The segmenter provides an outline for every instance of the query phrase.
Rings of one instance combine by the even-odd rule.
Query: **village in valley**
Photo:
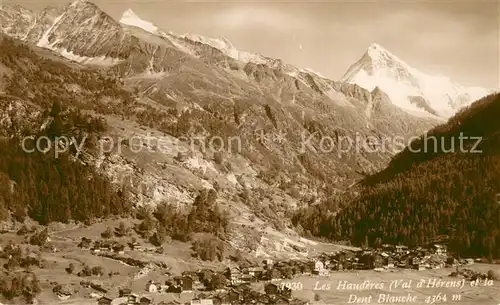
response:
[[[478,278],[488,278],[487,274],[475,273],[461,266],[474,264],[474,259],[461,259],[448,252],[445,243],[433,243],[423,247],[409,248],[405,246],[382,245],[376,249],[343,250],[334,252],[324,252],[314,258],[274,261],[270,259],[263,259],[260,264],[254,265],[247,263],[232,266],[221,270],[203,269],[195,271],[185,271],[180,274],[171,274],[166,263],[151,261],[146,263],[126,256],[126,252],[133,251],[163,254],[163,247],[146,247],[136,243],[123,244],[110,240],[91,240],[83,236],[78,247],[85,251],[89,251],[94,255],[118,260],[126,264],[140,267],[141,271],[136,277],[138,278],[145,275],[154,268],[162,270],[163,275],[154,280],[149,280],[142,291],[134,291],[128,287],[120,287],[117,295],[111,295],[104,286],[93,287],[90,283],[81,282],[97,291],[91,295],[95,300],[95,304],[104,305],[138,304],[143,305],[172,305],[176,304],[203,305],[256,304],[308,304],[307,301],[292,297],[292,291],[303,289],[302,284],[292,281],[296,276],[327,277],[332,273],[353,270],[373,270],[381,272],[393,272],[399,269],[413,269],[417,271],[450,267],[456,267],[456,271],[449,276],[461,276],[470,280]],[[59,289],[57,292],[59,299],[67,299],[72,296]],[[264,286],[264,293],[257,292],[254,288],[257,282]],[[155,301],[166,295],[170,296],[170,301]]]

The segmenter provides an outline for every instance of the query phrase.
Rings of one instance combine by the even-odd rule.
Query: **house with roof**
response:
[[[148,297],[144,296],[139,299],[139,305],[151,305],[152,303],[152,299]]]
[[[199,269],[196,273],[197,276],[199,281],[203,281],[203,280],[211,277],[211,276],[216,273],[214,271],[210,269],[205,268],[203,269]]]
[[[453,266],[455,266],[458,262],[454,257],[450,256],[448,256],[446,260],[446,265],[450,267]]]
[[[189,276],[183,276],[182,279],[182,293],[189,293],[193,292],[193,279]]]
[[[277,281],[282,279],[282,275],[280,271],[276,268],[271,268],[273,269],[268,270],[263,274],[262,279],[265,281]]]
[[[168,302],[162,301],[159,303],[157,304],[160,305],[179,305],[183,304],[181,303],[180,302],[176,300],[173,300]]]
[[[178,294],[182,293],[182,288],[181,286],[171,285],[162,290],[166,293],[173,293]]]
[[[127,304],[134,304],[138,303],[139,297],[137,294],[133,293],[132,293],[127,296]]]
[[[318,260],[315,263],[314,270],[314,274],[319,274],[324,268],[324,263],[322,261]]]
[[[407,254],[408,252],[408,247],[404,245],[398,245],[394,248],[396,248],[396,253],[401,254]]]
[[[380,253],[380,254],[383,260],[383,266],[387,268],[394,268],[394,263],[395,263],[393,258],[387,253],[385,252]]]
[[[266,284],[265,284],[264,288],[266,295],[277,295],[279,293],[279,289],[278,286],[272,283],[268,283]]]
[[[444,245],[439,244],[435,244],[433,247],[434,254],[435,253],[441,255],[445,255],[447,252],[446,246]]]
[[[158,288],[160,285],[151,280],[146,284],[146,291],[150,292],[151,293],[155,293],[159,292],[161,288],[160,289]]]
[[[121,244],[115,244],[114,246],[113,244],[113,248],[112,246],[114,252],[120,254],[124,254],[125,252],[125,245]]]
[[[383,244],[381,247],[383,251],[390,252],[394,252],[396,248],[394,245],[388,244]]]
[[[191,299],[190,305],[214,305],[213,300],[214,299],[193,299],[192,301]]]
[[[213,303],[217,305],[231,305],[231,302],[224,297],[226,296],[221,294],[213,297]]]
[[[231,268],[227,268],[225,272],[225,276],[230,280],[231,284],[235,285],[243,282],[241,278],[242,274],[240,269],[238,267],[235,267]]]
[[[85,250],[89,250],[91,247],[92,240],[88,238],[84,237],[82,237],[80,243],[79,242],[78,247]]]
[[[421,260],[421,258],[417,256],[411,256],[407,258],[406,265],[404,266],[416,266],[420,264]]]
[[[221,305],[224,304],[233,304],[235,303],[243,300],[243,296],[241,292],[234,289],[230,289],[229,291],[224,294],[220,297],[221,303]]]
[[[370,269],[381,268],[383,265],[383,258],[381,254],[377,253],[376,253],[367,252],[363,253],[359,261],[360,266],[358,267],[365,269]]]
[[[125,297],[129,296],[132,292],[133,291],[129,288],[120,288],[119,291],[119,297]]]
[[[98,298],[97,304],[100,305],[111,305],[111,302],[114,301],[110,298],[104,296],[99,299]]]

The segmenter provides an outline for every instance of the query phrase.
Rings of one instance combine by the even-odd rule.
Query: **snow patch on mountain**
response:
[[[423,114],[435,114],[441,117],[449,117],[456,113],[459,109],[490,93],[489,90],[477,87],[469,88],[460,85],[445,77],[428,75],[410,66],[405,62],[378,44],[372,44],[367,50],[360,60],[350,67],[341,81],[358,85],[370,91],[378,87],[389,96],[393,104],[414,115],[419,112]],[[422,97],[428,105],[428,110],[423,107],[412,102],[412,97]]]
[[[304,68],[299,70],[302,72],[309,73],[310,73],[314,74],[322,78],[328,78],[326,77],[320,73],[309,68]]]
[[[128,9],[128,10],[124,12],[119,22],[123,24],[124,24],[137,27],[151,33],[156,34],[158,33],[158,29],[155,25],[148,21],[146,21],[142,19],[138,16],[130,9]]]
[[[48,49],[58,53],[64,57],[70,60],[83,64],[96,65],[105,66],[109,66],[117,64],[120,60],[118,59],[104,56],[98,57],[90,57],[82,56],[72,53],[74,52],[63,48],[58,48],[54,47],[60,40],[56,40],[51,43],[49,40],[51,33],[56,29],[58,24],[63,18],[67,12],[65,12],[60,15],[54,19],[54,21],[50,27],[45,31],[35,46]],[[69,6],[73,8],[82,3],[86,3],[86,0],[78,0],[74,2]]]
[[[183,42],[179,37],[172,33],[161,33],[163,37],[168,39],[174,46],[183,52],[188,54],[194,57],[199,57],[193,49],[186,46]]]
[[[262,55],[238,50],[224,37],[212,38],[202,36],[195,34],[189,33],[180,36],[181,38],[200,43],[208,45],[219,50],[226,55],[234,59],[247,63],[252,62],[252,63],[263,64],[268,62],[268,59],[263,56]]]
[[[72,8],[76,7],[81,4],[84,3],[89,2],[86,0],[77,0],[73,1],[70,5],[70,7],[74,7]]]
[[[82,64],[92,65],[109,66],[115,65],[120,62],[120,60],[115,58],[107,57],[103,56],[99,57],[86,57],[77,55],[72,52],[65,49],[61,49],[59,50],[55,50],[57,51],[64,57],[70,60],[75,61]],[[56,49],[51,48],[54,50]]]
[[[56,17],[53,23],[49,29],[46,30],[36,45],[39,47],[45,47],[43,48],[49,47],[50,43],[48,39],[49,36],[52,30],[63,17],[66,14],[64,13],[57,17]]]

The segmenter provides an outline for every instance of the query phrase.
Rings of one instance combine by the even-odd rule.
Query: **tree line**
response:
[[[429,135],[434,135],[438,140],[438,150],[416,153],[412,153],[407,149],[396,156],[386,170],[367,178],[363,183],[359,195],[349,198],[335,198],[329,202],[299,210],[292,218],[293,223],[314,235],[334,240],[349,240],[358,245],[364,244],[373,245],[377,240],[385,243],[415,245],[421,245],[440,235],[448,236],[451,249],[463,255],[500,258],[500,203],[497,195],[500,191],[500,123],[495,114],[500,113],[500,95],[491,95],[478,101],[460,112],[446,123],[429,132],[428,139],[422,137],[412,144],[414,150],[422,148],[426,141],[434,141]],[[461,135],[483,137],[477,149],[483,153],[473,153],[457,151],[446,153],[441,150],[441,142],[451,145],[453,137],[457,138]],[[343,202],[344,209],[331,204],[332,201]],[[470,141],[465,143],[466,148],[476,144]],[[435,143],[426,143],[431,147]]]

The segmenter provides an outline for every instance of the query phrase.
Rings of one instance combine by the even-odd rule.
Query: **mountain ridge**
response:
[[[476,87],[465,87],[443,76],[428,75],[412,67],[400,58],[378,44],[372,43],[358,61],[350,66],[342,78],[342,82],[355,83],[366,89],[371,90],[378,86],[389,95],[394,104],[410,112],[421,112],[448,118],[454,114],[461,108],[468,105],[478,99],[494,92],[493,90]]]
[[[440,123],[436,118],[412,115],[395,106],[387,93],[377,85],[370,91],[356,84],[331,80],[311,71],[290,65],[279,59],[262,57],[264,62],[241,61],[230,43],[224,40],[201,43],[199,37],[182,37],[144,22],[132,11],[126,12],[127,25],[115,20],[88,1],[76,1],[61,9],[44,10],[42,14],[31,14],[18,8],[0,8],[0,149],[5,158],[0,158],[0,226],[10,231],[2,235],[3,245],[10,239],[26,248],[19,252],[41,261],[28,270],[38,273],[44,290],[40,296],[42,304],[53,304],[64,298],[88,302],[105,288],[108,297],[121,295],[124,287],[140,292],[153,281],[195,270],[207,271],[230,266],[257,266],[266,258],[285,262],[283,278],[299,269],[286,267],[286,262],[311,261],[323,253],[355,248],[315,241],[310,236],[339,237],[357,243],[367,235],[370,242],[381,235],[389,241],[412,241],[425,235],[432,236],[450,223],[446,218],[454,204],[440,199],[448,194],[443,191],[433,196],[436,173],[431,166],[423,178],[413,174],[405,181],[412,192],[404,198],[388,201],[405,189],[398,188],[401,184],[390,185],[370,200],[368,192],[360,193],[369,204],[348,206],[352,198],[344,201],[344,192],[358,197],[356,182],[380,172],[410,139],[423,134]],[[477,226],[468,240],[473,247],[483,247],[476,254],[491,254],[492,243],[499,233],[485,234],[492,215],[479,213],[468,203],[456,219],[460,233],[466,229],[462,224]],[[447,171],[439,170],[441,190],[456,189],[462,195],[468,195],[470,185],[466,174],[448,179]],[[29,146],[46,136],[53,141],[49,152],[21,150],[27,135],[34,140]],[[62,286],[87,285],[80,277],[108,273],[89,288],[79,287],[72,296],[59,294]],[[130,243],[130,249],[108,257],[101,242]],[[20,258],[10,259],[3,255],[9,274],[19,273]],[[2,293],[23,288],[7,277]],[[480,180],[477,187],[484,192],[477,200],[480,204],[492,194]],[[412,203],[416,195],[432,204],[419,211],[420,205]],[[34,219],[44,226],[40,232],[29,229]],[[398,213],[398,202],[409,201],[404,213]],[[413,215],[432,210],[425,222]],[[491,121],[497,112],[487,107],[483,111]],[[93,240],[104,256],[89,249]],[[462,169],[453,160],[446,163],[451,169]],[[376,209],[388,202],[386,216]],[[481,117],[465,125],[482,126]],[[457,178],[466,180],[467,188],[455,183]],[[475,163],[469,166],[482,179]],[[81,264],[81,272],[73,271],[75,264]],[[425,105],[425,100],[415,98],[415,102]],[[485,178],[496,178],[493,170]],[[59,161],[55,151],[65,155]],[[135,245],[144,246],[144,254]]]
[[[342,137],[355,138],[357,134],[367,137],[373,134],[391,136],[409,136],[420,133],[437,124],[436,120],[413,117],[395,108],[384,94],[364,90],[355,85],[341,84],[291,66],[278,59],[269,59],[267,64],[239,61],[209,45],[174,36],[168,33],[152,34],[137,27],[121,25],[88,1],[76,1],[52,15],[54,19],[51,23],[37,24],[41,34],[23,41],[35,47],[43,36],[51,51],[90,67],[94,64],[106,74],[119,78],[130,91],[138,92],[135,98],[143,107],[128,101],[122,105],[114,101],[114,109],[96,109],[97,113],[104,111],[122,116],[145,126],[178,137],[196,132],[227,137],[238,136],[249,140],[242,154],[254,168],[248,172],[264,173],[272,167],[283,168],[283,177],[300,168],[301,175],[314,176],[319,182],[329,176],[340,185],[350,184],[361,177],[359,173],[369,173],[381,168],[392,154],[392,148],[388,151],[369,153],[362,148],[359,154],[354,151],[348,152],[349,157],[320,153],[321,137],[332,137],[333,143],[338,143]],[[254,131],[269,128],[270,135],[286,131],[289,137],[285,147],[254,142]],[[170,181],[156,191],[162,195],[157,197],[139,196],[144,204],[153,203],[170,194],[175,182]],[[318,134],[311,141],[313,151],[301,156],[300,136]],[[39,91],[38,86],[53,86],[30,79],[30,85],[22,91]],[[115,179],[122,169],[106,171]],[[332,164],[321,169],[313,164]],[[29,31],[28,27],[19,30],[22,35]],[[148,183],[154,184],[156,178],[148,177]],[[15,63],[9,62],[13,69],[20,69]],[[101,93],[92,98],[98,100],[103,98]],[[301,164],[297,165],[297,158],[302,158]],[[50,89],[43,94],[53,95]],[[182,194],[174,198],[187,198]],[[292,165],[288,170],[283,164]],[[283,154],[285,148],[289,153]]]
[[[152,23],[141,18],[131,9],[124,11],[119,22],[115,21],[91,2],[86,0],[76,0],[64,8],[71,17],[63,18],[64,14],[54,17],[52,12],[53,24],[39,22],[26,11],[19,13],[27,20],[35,20],[30,29],[18,34],[10,32],[12,27],[17,21],[4,17],[9,25],[3,27],[3,32],[19,39],[29,40],[29,34],[38,27],[37,45],[58,51],[62,55],[69,59],[89,64],[95,64],[108,66],[117,64],[131,50],[134,37],[127,34],[123,26],[136,27],[151,34],[168,40],[180,50],[190,56],[196,56],[201,44],[216,49],[226,56],[246,64],[266,65],[274,69],[278,69],[307,85],[311,85],[310,76],[321,82],[334,82],[317,72],[304,68],[300,68],[260,54],[237,50],[230,41],[223,37],[211,38],[191,33],[181,35],[164,31]],[[354,83],[370,91],[377,87],[386,92],[394,105],[417,117],[427,116],[443,121],[464,106],[493,91],[477,87],[466,88],[444,77],[430,76],[415,69],[377,43],[372,43],[359,60],[348,68],[340,82]],[[75,41],[82,33],[68,32],[60,37],[53,37],[60,27],[68,27],[72,19],[79,20],[71,14],[74,9],[86,18],[80,18],[81,22],[91,23],[85,27],[85,32],[92,31],[92,19],[99,20],[99,30],[109,34],[105,39],[93,38],[106,46],[99,48],[95,42],[87,46],[74,46],[70,43],[61,43],[62,39]],[[118,50],[109,50],[105,54],[93,52],[91,48],[105,50],[121,44]],[[78,29],[71,24],[70,28]],[[103,30],[103,24],[108,26]],[[437,87],[445,89],[436,90]],[[31,37],[32,42],[36,37]]]

